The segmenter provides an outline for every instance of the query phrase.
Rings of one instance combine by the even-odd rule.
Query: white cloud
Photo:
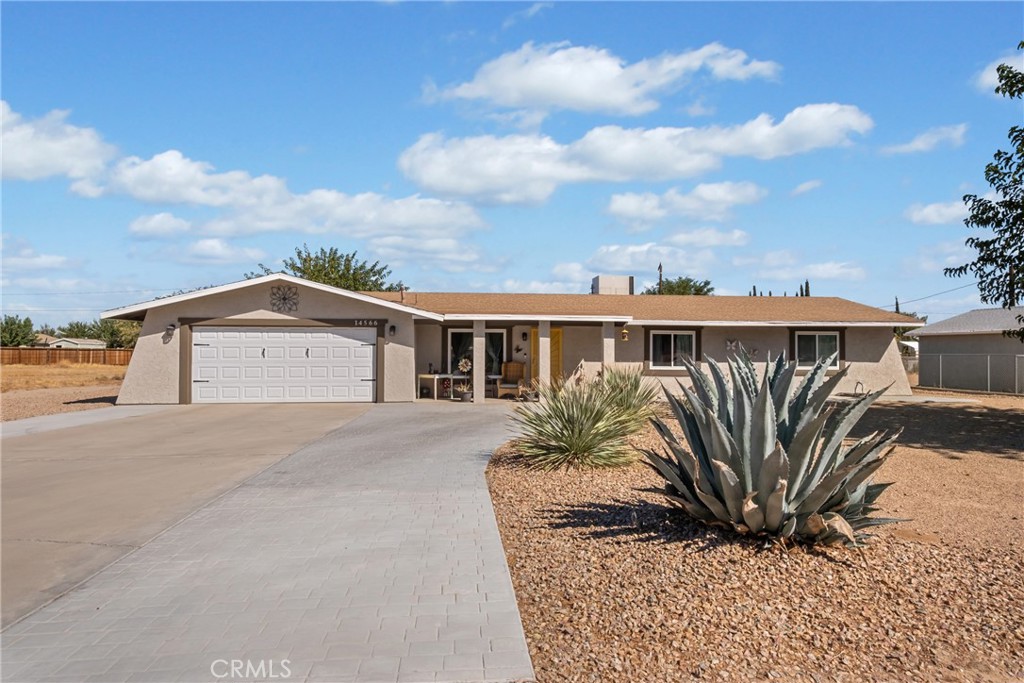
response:
[[[626,129],[614,125],[593,128],[580,139],[566,146],[545,135],[484,136],[447,139],[440,133],[426,134],[400,155],[398,166],[407,177],[433,192],[499,203],[539,203],[545,201],[560,184],[593,181],[663,180],[690,177],[719,168],[724,156],[745,156],[768,159],[850,144],[850,135],[867,133],[874,125],[870,117],[854,106],[831,103],[799,106],[778,122],[765,113],[741,125],[725,127]]]
[[[265,253],[259,249],[238,247],[230,244],[225,240],[220,238],[208,238],[199,240],[189,245],[187,251],[188,260],[193,261],[225,264],[229,263],[250,262],[254,263],[264,257]]]
[[[867,276],[865,270],[855,263],[831,261],[818,263],[800,264],[796,255],[791,250],[777,250],[758,256],[737,257],[732,261],[735,266],[755,266],[754,277],[775,281],[814,279],[862,280]]]
[[[552,2],[536,2],[524,10],[509,15],[502,24],[502,29],[506,30],[512,27],[521,21],[529,20],[544,10],[549,9],[554,6]]]
[[[958,147],[962,145],[968,127],[966,123],[948,126],[934,127],[918,135],[910,141],[906,143],[884,147],[881,150],[883,154],[900,154],[924,152],[931,151],[941,144],[946,143],[953,147]]]
[[[18,239],[11,241],[6,235],[0,238],[0,263],[4,272],[23,271],[53,270],[67,268],[73,264],[67,256],[37,253],[28,242]]]
[[[714,114],[716,110],[715,106],[705,105],[703,100],[697,100],[686,107],[684,111],[689,115],[693,117],[709,116]]]
[[[136,237],[145,238],[160,238],[171,237],[188,232],[191,227],[191,223],[167,212],[163,212],[155,214],[140,216],[129,225],[129,232]]]
[[[806,181],[800,184],[793,189],[790,194],[792,196],[797,196],[814,190],[822,186],[823,182],[818,179],[811,179],[813,180]]]
[[[1019,71],[1024,71],[1024,54],[1018,53],[1002,57],[995,60],[990,63],[973,77],[973,83],[977,89],[995,96],[994,90],[999,83],[997,71],[997,67],[1002,64],[1006,64],[1012,66]]]
[[[429,263],[431,267],[448,272],[462,272],[468,270],[495,270],[497,263],[484,263],[480,249],[474,245],[469,245],[463,240],[451,237],[441,237],[423,238],[392,235],[370,239],[369,248],[373,254],[388,263],[389,267],[398,268],[410,263]]]
[[[506,53],[480,67],[471,81],[448,87],[434,94],[443,99],[481,100],[503,107],[551,110],[556,109],[629,115],[640,115],[657,109],[659,105],[654,95],[678,86],[683,79],[703,69],[719,80],[743,80],[775,77],[781,68],[775,62],[751,60],[745,52],[715,43],[682,53],[669,53],[627,65],[624,60],[605,49],[591,46],[573,46],[567,42],[538,45],[528,42],[516,51]]]
[[[683,247],[718,247],[745,246],[749,241],[749,234],[739,229],[734,229],[730,231],[720,231],[713,228],[700,228],[694,230],[684,231],[668,236],[665,240],[668,244]]]
[[[925,274],[940,274],[944,268],[960,266],[973,260],[976,253],[961,241],[946,241],[931,245],[920,247],[915,256],[903,259],[903,268],[909,272]]]
[[[63,176],[77,180],[87,179],[101,172],[107,163],[116,153],[116,149],[103,141],[94,129],[77,127],[66,122],[69,112],[64,110],[54,110],[40,118],[30,120],[13,111],[7,102],[0,100],[0,117],[2,121],[2,176],[6,179],[35,180],[56,176]]]
[[[961,201],[933,203],[925,205],[919,204],[912,204],[904,213],[905,217],[913,223],[920,225],[930,225],[951,224],[963,221],[970,214],[967,206]]]
[[[604,245],[599,247],[587,262],[588,266],[595,271],[605,273],[623,273],[635,275],[639,273],[656,271],[660,262],[666,271],[686,273],[691,276],[704,275],[716,260],[711,250],[703,249],[697,251],[649,242],[644,244],[634,245]]]
[[[755,203],[767,195],[767,191],[752,182],[728,182],[699,184],[692,191],[684,194],[673,188],[660,195],[649,193],[627,193],[612,195],[607,212],[637,228],[647,227],[651,223],[668,216],[682,216],[720,222],[729,218],[732,207],[737,205]]]

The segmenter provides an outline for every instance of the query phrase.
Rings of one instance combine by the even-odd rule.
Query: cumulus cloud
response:
[[[966,123],[948,126],[934,127],[918,135],[907,143],[883,147],[881,151],[885,154],[901,154],[925,152],[930,151],[942,144],[947,144],[952,147],[958,147],[962,145],[968,127]]]
[[[607,209],[608,213],[636,228],[643,228],[658,220],[670,216],[681,216],[721,222],[729,217],[733,206],[754,203],[766,196],[767,191],[754,183],[745,181],[700,184],[688,193],[682,193],[677,188],[673,188],[660,195],[652,193],[627,193],[612,195]]]
[[[18,239],[12,240],[4,235],[0,240],[0,263],[4,272],[16,272],[63,269],[73,265],[68,257],[61,255],[39,253],[26,241]]]
[[[843,280],[860,280],[866,278],[866,271],[859,265],[849,262],[830,261],[817,263],[800,263],[795,253],[789,250],[777,250],[758,256],[737,257],[733,259],[733,264],[739,266],[754,267],[754,276],[768,280],[781,281],[802,280],[806,278],[826,280],[832,279]]]
[[[822,186],[822,181],[818,179],[813,179],[804,182],[796,186],[790,193],[791,196],[798,196],[814,190]]]
[[[873,126],[872,118],[854,106],[829,103],[807,105],[796,108],[778,122],[765,113],[741,125],[674,128],[627,129],[615,126],[593,128],[577,141],[565,145],[544,134],[482,136],[447,139],[440,133],[427,133],[401,154],[398,164],[403,173],[422,187],[443,195],[469,197],[480,201],[500,203],[542,203],[562,184],[595,181],[662,180],[691,177],[719,168],[725,156],[746,156],[765,160],[850,144],[850,135],[867,133]]]
[[[635,245],[604,245],[599,247],[587,262],[587,266],[598,272],[635,274],[647,271],[652,272],[656,270],[659,263],[672,272],[684,272],[692,276],[705,275],[716,259],[710,250],[704,249],[695,251],[651,242]]]
[[[671,53],[629,64],[608,50],[592,46],[574,46],[567,42],[538,45],[528,42],[516,51],[506,53],[480,67],[472,80],[427,94],[431,97],[482,101],[502,107],[549,110],[556,109],[624,115],[641,115],[657,109],[659,104],[654,96],[678,86],[683,79],[701,70],[720,80],[747,80],[753,78],[774,78],[781,69],[775,62],[754,60],[741,50],[728,48],[718,43],[712,43],[698,49],[677,53]]]
[[[920,225],[930,225],[951,224],[961,222],[968,216],[969,211],[966,205],[961,201],[952,201],[927,204],[912,204],[904,213],[905,217],[913,223]]]
[[[186,253],[188,261],[222,264],[248,262],[255,262],[265,257],[265,253],[259,249],[239,247],[231,244],[220,238],[206,238],[194,242],[188,246]]]
[[[695,230],[681,231],[669,236],[665,240],[668,244],[683,247],[726,247],[745,246],[749,241],[749,234],[739,229],[735,229],[728,231],[722,231],[712,228],[700,228]]]
[[[429,263],[431,267],[448,272],[463,272],[468,270],[485,271],[494,271],[498,266],[497,262],[485,260],[481,251],[477,246],[468,244],[463,240],[451,237],[407,237],[398,235],[370,238],[369,246],[374,255],[384,260],[393,268],[401,267],[409,263]]]
[[[140,238],[164,238],[173,237],[188,232],[191,227],[191,223],[167,212],[163,212],[155,214],[140,216],[129,225],[129,232],[133,235]]]
[[[997,69],[999,65],[1004,64],[1012,66],[1019,71],[1024,71],[1024,54],[1018,53],[1002,57],[995,60],[990,63],[973,77],[973,85],[979,90],[996,96],[994,92],[999,83]]]
[[[116,148],[104,142],[99,134],[93,129],[80,127],[67,123],[68,110],[54,110],[39,118],[27,119],[12,110],[7,102],[0,100],[2,163],[2,175],[4,179],[35,180],[62,175],[79,182],[101,173],[105,166],[116,154]]]

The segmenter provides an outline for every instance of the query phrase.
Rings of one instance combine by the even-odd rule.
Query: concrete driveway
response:
[[[4,680],[63,682],[271,680],[388,683],[533,680],[533,670],[484,474],[491,451],[507,438],[507,404],[474,405],[428,401],[411,404],[375,405],[365,414],[267,468],[97,574],[82,585],[8,628],[3,635]]]
[[[14,436],[21,431],[18,421],[4,424],[2,491],[2,621],[4,626],[43,605],[238,484],[310,442],[365,412],[370,406],[350,404],[175,406],[157,412],[108,409],[103,421],[55,430],[63,419],[74,425],[97,416],[79,413],[22,421],[43,432]]]

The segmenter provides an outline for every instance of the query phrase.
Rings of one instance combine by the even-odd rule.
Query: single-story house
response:
[[[501,374],[503,362],[522,362],[527,380],[545,380],[579,371],[591,376],[609,364],[636,364],[653,378],[670,381],[686,376],[680,357],[723,360],[743,346],[758,364],[783,352],[807,368],[819,357],[839,353],[834,367],[851,366],[840,391],[861,392],[888,386],[894,394],[910,394],[892,328],[920,325],[914,319],[839,298],[819,297],[677,296],[606,294],[601,277],[596,278],[592,294],[553,294],[353,292],[278,273],[128,306],[103,313],[104,318],[142,321],[143,327],[117,401],[122,404],[324,401],[406,402],[439,391],[437,381],[471,380],[474,387],[486,387]],[[467,378],[452,378],[464,357],[473,363]],[[482,401],[485,392],[475,391],[473,400]],[[608,280],[614,289],[622,278]]]
[[[925,387],[972,390],[1024,394],[1024,344],[1020,339],[1004,336],[1002,331],[1019,329],[1018,316],[1024,314],[1024,307],[976,309],[918,329],[908,333],[919,340],[919,385]]]
[[[105,349],[107,345],[103,340],[79,338],[57,337],[44,334],[36,334],[36,340],[32,345],[36,347],[80,349]]]

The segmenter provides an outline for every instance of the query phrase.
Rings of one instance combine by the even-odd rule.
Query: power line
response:
[[[932,294],[912,300],[900,301],[901,305],[917,302],[937,296],[969,287],[976,286],[978,282],[973,282],[968,284],[958,287]],[[891,308],[895,307],[895,303],[878,306],[876,308]]]
[[[124,294],[131,293],[146,293],[175,291],[171,289],[148,289],[144,290],[121,290],[99,291],[81,291],[69,290],[34,292],[3,292],[3,296],[31,296],[54,295],[60,295],[62,294],[75,295]]]

